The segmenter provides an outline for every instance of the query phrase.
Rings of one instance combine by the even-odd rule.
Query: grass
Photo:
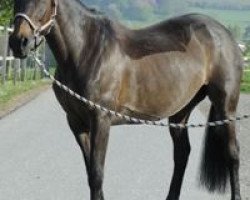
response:
[[[0,85],[0,109],[5,107],[4,106],[6,105],[12,100],[16,97],[26,92],[39,87],[46,85],[50,83],[48,80],[39,80],[35,81],[31,81],[19,82],[18,83],[17,85],[14,85],[12,81],[8,81],[5,85]]]
[[[239,25],[243,32],[246,26],[250,24],[250,10],[243,11],[235,10],[226,10],[208,9],[202,9],[194,7],[191,7],[188,9],[190,13],[191,12],[202,13],[210,16],[216,19],[222,23],[227,26],[230,25]]]
[[[246,93],[250,93],[250,71],[245,71],[243,75],[241,86],[241,92]],[[247,68],[250,69],[250,66]]]
[[[7,106],[13,102],[17,97],[22,95],[28,92],[29,91],[34,90],[38,88],[40,88],[51,83],[51,81],[47,79],[40,79],[41,74],[40,71],[41,70],[37,70],[36,76],[36,80],[32,80],[34,77],[34,71],[29,69],[27,69],[26,76],[26,80],[24,81],[17,81],[16,85],[13,84],[13,80],[11,80],[7,81],[4,85],[0,84],[0,110],[4,109]],[[50,68],[50,73],[53,74],[54,74],[55,69],[54,68]],[[10,79],[13,77],[9,77]]]

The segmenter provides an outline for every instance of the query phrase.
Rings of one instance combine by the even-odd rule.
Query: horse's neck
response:
[[[56,17],[56,21],[55,26],[51,31],[51,32],[46,38],[49,45],[58,63],[60,68],[68,69],[73,67],[78,68],[81,62],[81,61],[85,55],[82,55],[86,48],[86,44],[88,40],[88,34],[86,34],[85,26],[87,26],[86,23],[90,23],[90,17],[89,17],[86,9],[75,0],[68,1],[66,0],[59,0],[58,13]]]

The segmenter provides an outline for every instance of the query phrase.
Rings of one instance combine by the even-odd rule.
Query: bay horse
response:
[[[31,50],[35,50],[41,40],[41,36],[45,37],[58,63],[56,78],[73,90],[90,100],[112,110],[135,117],[150,120],[160,120],[167,117],[171,123],[187,123],[191,112],[205,97],[209,97],[211,105],[209,121],[221,120],[235,116],[238,102],[243,63],[240,49],[230,33],[224,26],[207,16],[199,14],[189,14],[173,18],[145,28],[133,30],[126,27],[114,20],[110,19],[103,14],[87,7],[78,0],[15,0],[14,10],[15,16],[14,31],[10,38],[10,46],[16,57],[25,58]],[[103,185],[105,158],[111,126],[130,123],[90,108],[54,85],[53,89],[59,102],[66,113],[69,125],[84,155],[90,189],[91,200],[104,200]],[[201,183],[212,192],[216,191],[224,192],[229,181],[231,186],[231,200],[240,200],[239,165],[239,147],[236,136],[235,122],[215,127],[207,127],[201,169]],[[174,145],[174,170],[167,200],[178,200],[185,171],[191,149],[187,128],[170,128],[170,132]]]

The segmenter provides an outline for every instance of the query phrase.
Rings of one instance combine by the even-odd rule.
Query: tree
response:
[[[13,0],[0,0],[0,24],[4,25],[5,24],[9,24],[11,17],[12,19],[13,11]]]

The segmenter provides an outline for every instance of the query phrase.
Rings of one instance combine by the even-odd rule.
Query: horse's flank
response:
[[[109,96],[115,98],[115,107],[119,112],[123,108],[127,108],[135,112],[152,116],[164,117],[171,116],[189,102],[198,91],[202,85],[206,84],[207,80],[207,73],[210,66],[210,60],[206,59],[207,53],[205,47],[200,44],[195,35],[194,34],[189,44],[185,47],[185,51],[175,51],[163,52],[144,56],[138,59],[134,59],[123,53],[121,48],[118,46],[114,49],[109,58],[101,67],[101,75],[98,83],[103,91],[107,94],[102,93],[101,96]],[[187,71],[194,71],[190,76],[185,75]],[[185,63],[185,65],[181,67],[179,66]]]

